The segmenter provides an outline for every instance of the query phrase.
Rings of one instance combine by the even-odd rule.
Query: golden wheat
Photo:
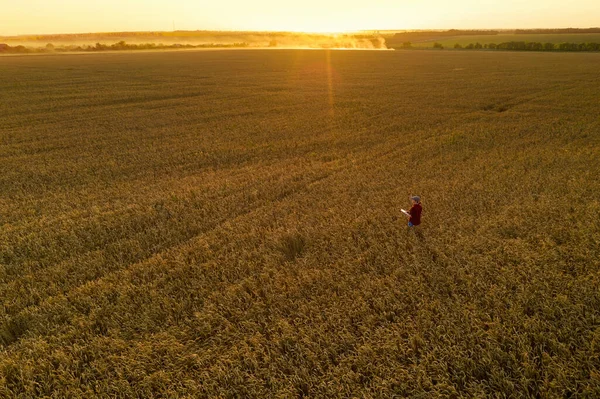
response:
[[[0,216],[0,397],[595,397],[600,395],[600,298],[598,269],[600,256],[600,82],[598,54],[535,54],[430,52],[258,51],[109,54],[0,58]],[[424,198],[423,226],[415,235],[399,212],[411,193]]]

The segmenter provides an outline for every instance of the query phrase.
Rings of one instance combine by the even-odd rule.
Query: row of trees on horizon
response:
[[[600,51],[600,43],[593,42],[589,43],[547,43],[535,42],[512,41],[508,42],[504,42],[499,44],[491,43],[482,44],[478,42],[469,44],[464,46],[458,43],[454,44],[453,49],[465,49],[469,50],[476,49],[520,51],[567,51],[571,52],[592,51]],[[402,44],[402,49],[414,49],[411,42],[406,42]],[[440,49],[444,49],[444,45],[438,42],[434,42],[433,48]]]
[[[188,44],[157,44],[153,43],[137,44],[128,44],[124,40],[110,45],[99,43],[92,45],[73,45],[55,46],[49,42],[45,47],[37,48],[26,47],[21,45],[15,46],[0,43],[0,53],[14,53],[18,54],[37,53],[68,52],[96,52],[107,51],[140,50],[181,49],[206,48],[245,48],[251,45],[245,42],[226,44],[200,44],[196,45]],[[458,43],[454,44],[453,48],[459,50],[497,50],[520,51],[552,51],[575,52],[596,52],[600,51],[600,43],[593,42],[587,43],[550,43],[515,41],[499,43],[471,43],[467,45],[462,45]],[[405,42],[400,46],[391,46],[391,48],[398,49],[425,49],[422,47],[413,47],[412,42]],[[433,49],[445,49],[444,45],[436,41],[433,45]],[[269,47],[277,47],[277,42],[273,40],[269,43]]]
[[[37,48],[26,47],[22,45],[14,46],[9,46],[5,44],[0,44],[0,53],[40,53],[63,52],[89,52],[110,51],[133,50],[150,50],[173,49],[211,48],[241,48],[248,47],[249,43],[245,42],[226,44],[212,44],[214,43],[193,45],[189,44],[159,44],[153,43],[133,44],[129,44],[123,41],[110,45],[99,43],[92,45],[72,45],[56,46],[49,42],[45,47]]]
[[[492,43],[487,44],[473,43],[463,46],[455,43],[454,48],[459,49],[479,49],[502,50],[527,51],[600,51],[600,43],[590,42],[592,43],[552,43],[530,42],[512,41],[498,44]]]

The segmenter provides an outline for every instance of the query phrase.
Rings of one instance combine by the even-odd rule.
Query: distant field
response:
[[[382,37],[371,32],[352,34],[325,34],[290,32],[243,32],[221,31],[175,31],[173,32],[119,32],[72,34],[42,35],[29,35],[5,37],[0,37],[0,42],[12,46],[25,46],[29,48],[45,48],[48,44],[59,47],[79,46],[83,47],[94,46],[98,43],[104,45],[109,45],[123,41],[128,44],[133,45],[153,44],[158,46],[165,45],[230,45],[237,44],[236,48],[242,44],[249,47],[316,48],[361,48],[366,49],[381,48],[384,41]]]
[[[435,42],[441,43],[446,47],[452,47],[457,43],[463,46],[472,43],[474,44],[478,42],[482,44],[496,43],[497,44],[504,42],[517,41],[551,43],[562,43],[566,42],[573,43],[587,43],[591,42],[600,43],[600,34],[595,33],[589,34],[509,34],[487,35],[457,36],[450,38],[434,38],[424,41],[413,43],[413,47],[432,47]],[[390,46],[396,44],[401,45],[401,43],[395,43],[393,39],[386,40]]]
[[[600,101],[600,54],[365,51],[277,51],[256,50],[4,57],[0,59],[0,267],[0,398],[50,397],[319,397],[323,398],[456,397],[600,397]],[[414,234],[400,213],[411,193],[423,196],[423,228]]]

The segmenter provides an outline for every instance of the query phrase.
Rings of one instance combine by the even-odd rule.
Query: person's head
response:
[[[420,203],[420,197],[415,195],[416,196],[411,196],[410,199],[413,204],[416,204]]]

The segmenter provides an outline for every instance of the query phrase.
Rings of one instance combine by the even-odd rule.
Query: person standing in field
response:
[[[408,218],[408,228],[420,225],[421,221],[421,217],[422,209],[421,201],[419,196],[409,196],[412,203],[412,206],[408,212],[405,212],[405,214]]]

